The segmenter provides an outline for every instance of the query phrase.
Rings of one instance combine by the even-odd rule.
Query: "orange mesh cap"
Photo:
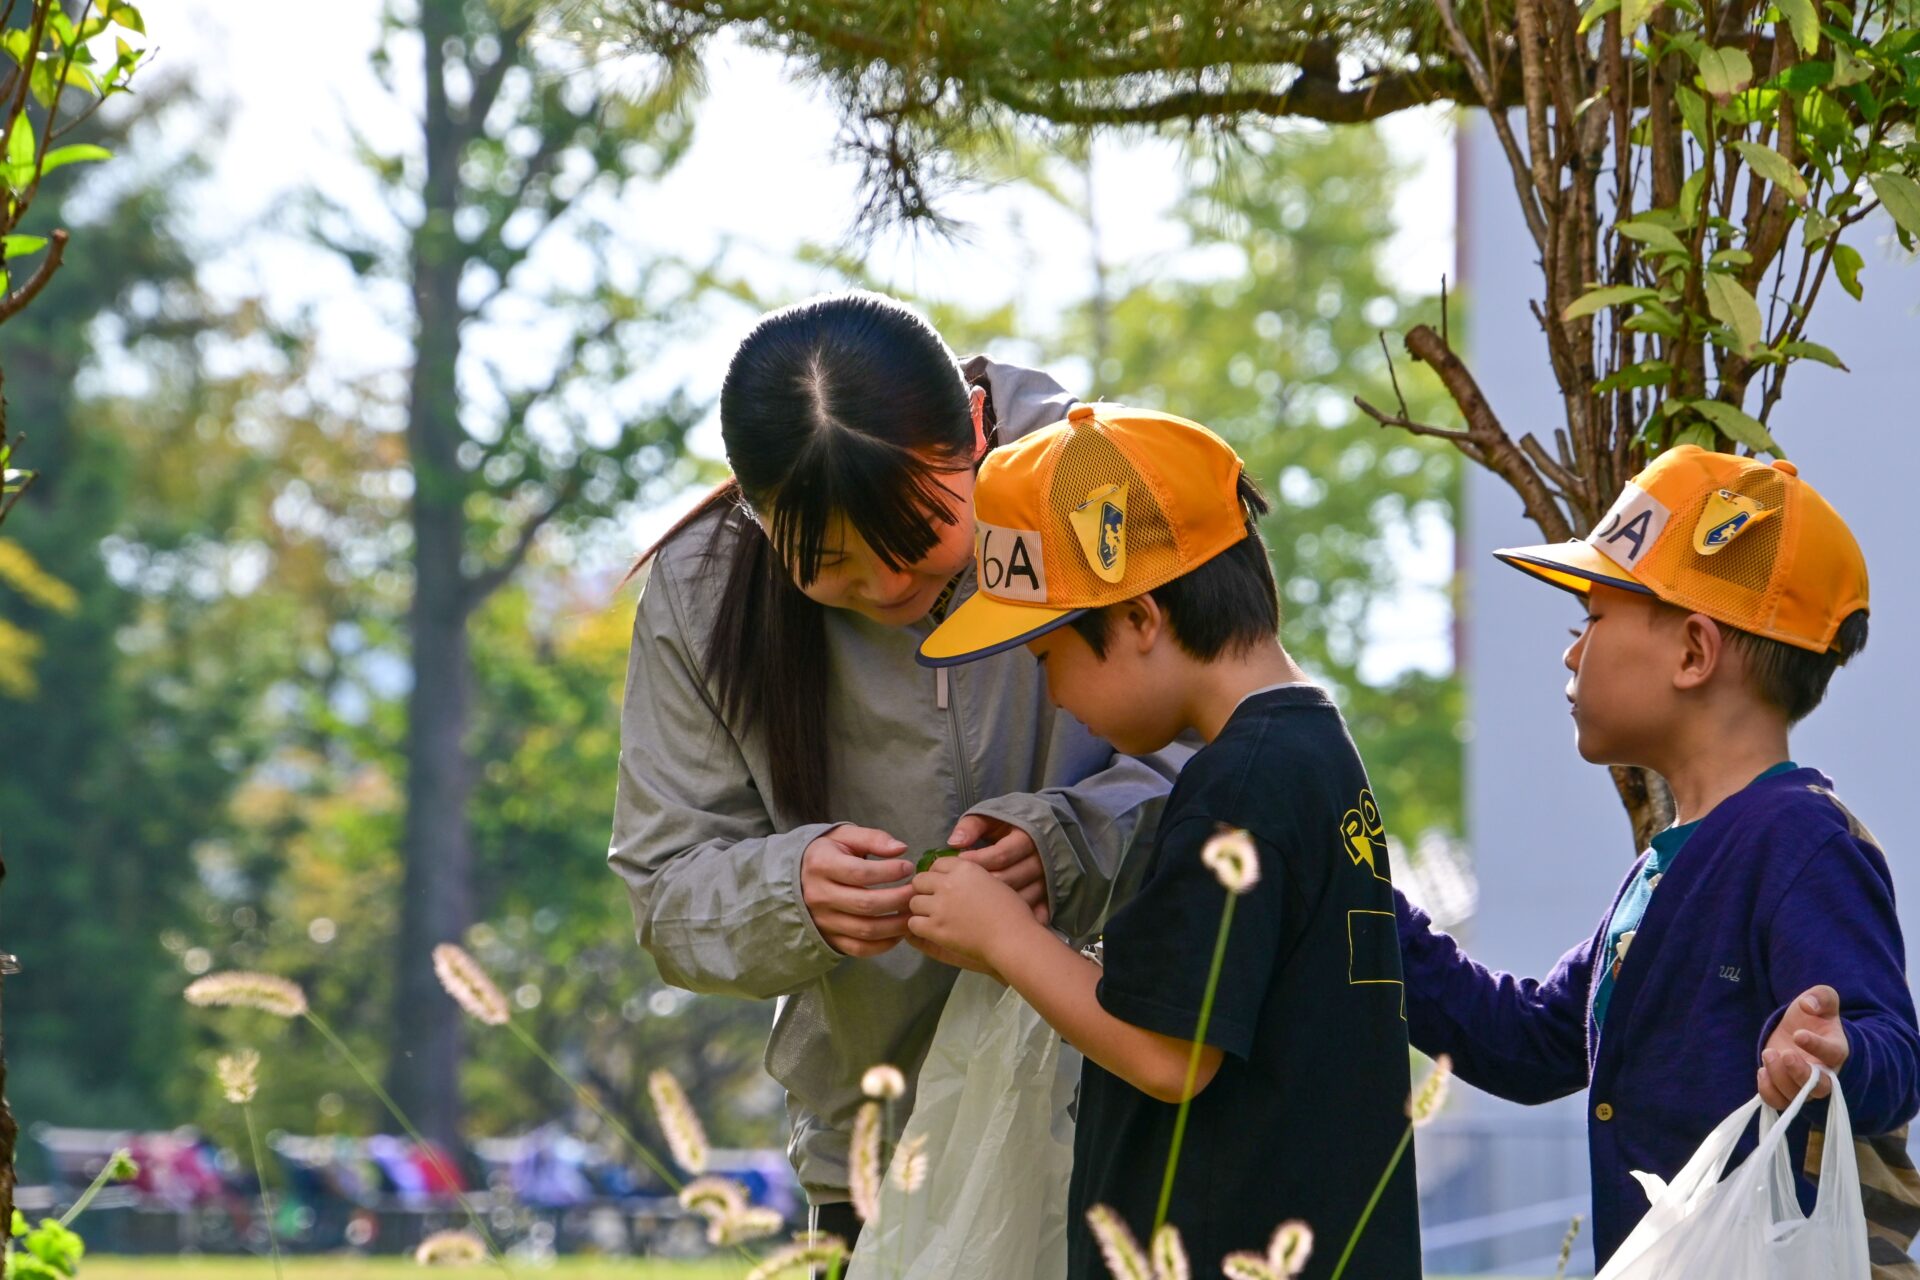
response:
[[[1784,459],[1770,464],[1686,445],[1668,449],[1629,483],[1599,525],[1584,541],[1497,550],[1496,557],[1560,587],[1583,594],[1596,582],[1647,594],[1743,631],[1821,653],[1832,647],[1839,626],[1854,612],[1868,608],[1868,575],[1860,546],[1836,511]]]
[[[917,656],[921,664],[939,668],[1000,653],[1066,623],[1082,612],[1134,598],[1185,574],[1246,537],[1247,527],[1237,486],[1243,463],[1226,441],[1204,427],[1176,416],[1109,403],[1075,405],[1066,419],[990,453],[979,471],[975,492],[977,591],[925,639]]]

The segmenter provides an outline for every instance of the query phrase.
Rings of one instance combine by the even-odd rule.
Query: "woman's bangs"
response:
[[[767,532],[778,554],[803,586],[817,579],[824,559],[841,548],[827,545],[837,517],[842,515],[887,568],[898,571],[921,560],[940,542],[940,525],[956,524],[958,496],[943,478],[970,469],[965,460],[944,466],[908,449],[844,432],[830,432],[808,450],[779,491],[770,497],[771,517]]]

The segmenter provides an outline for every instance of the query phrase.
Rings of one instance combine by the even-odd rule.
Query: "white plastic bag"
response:
[[[924,1134],[929,1167],[925,1184],[909,1195],[887,1176],[877,1220],[864,1226],[845,1276],[850,1280],[1057,1280],[1066,1273],[1066,1217],[1074,1129],[1069,1112],[1082,1061],[1015,991],[982,974],[962,972],[954,984],[920,1073],[915,1104],[902,1138],[903,1145]]]
[[[1786,1110],[1778,1114],[1756,1097],[1726,1118],[1706,1139],[1682,1171],[1664,1187],[1651,1175],[1638,1175],[1648,1186],[1653,1205],[1595,1280],[1869,1280],[1868,1239],[1849,1118],[1837,1078],[1830,1096],[1816,1206],[1811,1216],[1800,1209],[1786,1135],[1821,1074],[1817,1070]],[[1760,1134],[1756,1148],[1730,1176],[1720,1178],[1731,1152],[1757,1114]]]

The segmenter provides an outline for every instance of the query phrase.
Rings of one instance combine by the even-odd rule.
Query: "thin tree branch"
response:
[[[530,17],[503,28],[498,33],[499,54],[493,62],[473,76],[473,88],[462,124],[462,133],[469,142],[483,133],[486,119],[500,91],[507,73],[517,62],[518,53],[532,24]]]
[[[1430,326],[1418,325],[1408,332],[1404,342],[1410,354],[1433,369],[1464,415],[1470,440],[1483,455],[1482,464],[1502,478],[1521,498],[1526,512],[1549,542],[1565,540],[1572,535],[1568,520],[1538,471],[1505,430],[1470,370]]]
[[[523,523],[512,547],[503,560],[491,567],[467,578],[462,594],[464,608],[470,613],[508,581],[524,562],[541,530],[557,516],[575,498],[583,481],[584,468],[577,466],[570,471],[551,501]]]
[[[1524,217],[1537,247],[1544,253],[1547,241],[1547,230],[1532,180],[1532,168],[1520,149],[1506,116],[1505,107],[1485,66],[1461,26],[1452,0],[1435,0],[1457,54],[1468,71],[1507,158]]]
[[[0,323],[3,323],[32,302],[60,267],[69,236],[65,229],[56,229],[50,233],[46,255],[39,267],[26,282],[0,300]]]

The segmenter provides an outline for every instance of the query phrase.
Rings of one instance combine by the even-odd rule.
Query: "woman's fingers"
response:
[[[845,850],[856,855],[869,855],[884,858],[898,857],[906,852],[908,846],[887,832],[877,829],[846,824],[834,828],[814,843],[824,841],[839,845]]]
[[[905,936],[907,916],[903,913],[885,917],[860,916],[828,909],[813,912],[813,916],[816,926],[823,935],[854,939],[863,942],[893,941]]]
[[[1028,889],[1036,885],[1044,886],[1044,869],[1038,856],[1035,855],[1015,863],[1000,871],[994,873],[996,877],[1011,888],[1024,894]]]
[[[905,912],[914,892],[910,884],[886,889],[871,889],[828,883],[821,886],[818,893],[808,896],[807,903],[817,922],[822,911],[831,911],[842,915],[866,919],[891,917]]]
[[[992,872],[999,872],[1026,858],[1037,858],[1037,850],[1032,838],[1023,831],[1013,827],[990,844],[980,848],[963,850],[962,857]]]
[[[948,838],[948,846],[958,849],[966,849],[992,834],[996,836],[1001,833],[996,829],[1006,825],[983,815],[969,814],[959,819]]]

